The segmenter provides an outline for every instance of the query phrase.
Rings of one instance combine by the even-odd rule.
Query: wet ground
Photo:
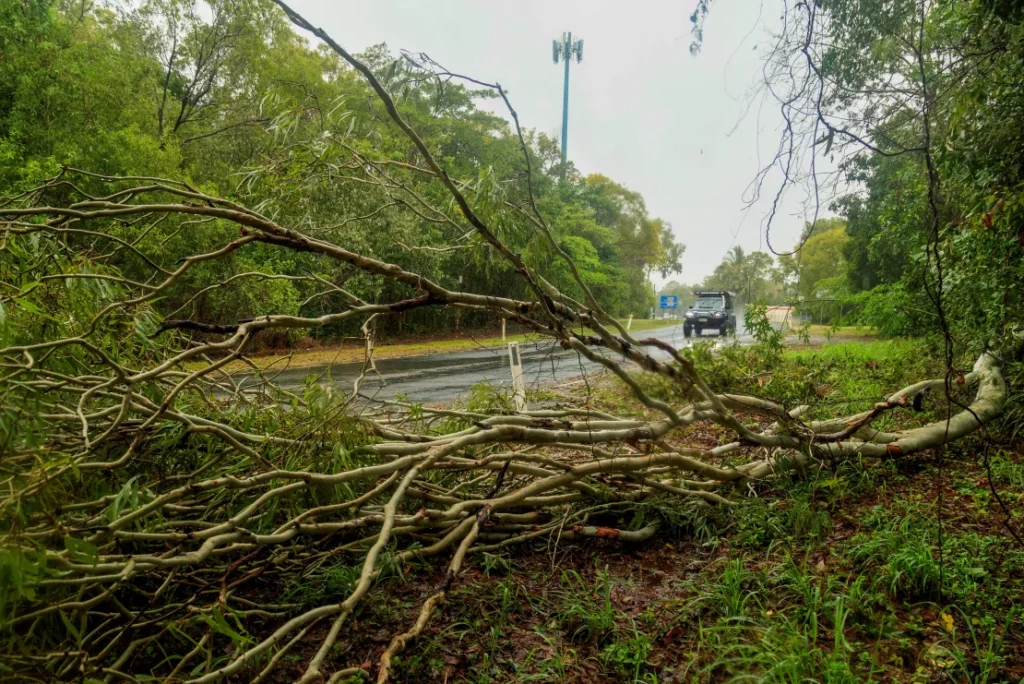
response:
[[[368,374],[362,383],[360,394],[377,399],[393,399],[400,395],[411,401],[434,404],[447,403],[467,395],[471,387],[479,383],[491,383],[498,386],[507,386],[512,383],[508,347],[482,347],[478,349],[380,360],[375,363],[380,375]],[[534,342],[520,343],[524,382],[528,390],[570,378],[600,372],[605,369],[574,352],[561,349],[548,338]],[[311,378],[320,383],[333,385],[348,394],[362,367],[362,362],[287,370],[276,376],[275,383],[286,389],[300,388]],[[673,322],[667,326],[634,334],[638,339],[655,338],[668,342],[677,348],[687,347],[698,337],[684,338],[682,324]],[[713,331],[699,339],[724,343],[737,339],[742,344],[752,343],[753,339],[745,333],[721,338]],[[665,353],[654,349],[652,354],[661,355]],[[737,328],[742,331],[742,321]]]

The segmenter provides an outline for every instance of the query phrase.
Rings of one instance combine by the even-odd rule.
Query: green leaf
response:
[[[76,642],[80,642],[80,634],[77,628],[73,624],[66,614],[66,613],[62,611],[58,611],[62,621],[70,634],[73,636]]]
[[[98,563],[99,552],[98,547],[89,542],[71,537],[65,537],[65,547],[71,559],[77,562],[94,565]]]
[[[20,308],[24,309],[26,312],[36,314],[42,313],[42,310],[32,302],[29,300],[21,298],[13,298]]]
[[[248,642],[247,638],[240,634],[228,624],[220,608],[216,607],[212,613],[204,613],[199,617],[213,629],[219,633],[229,638],[234,643],[239,644]]]

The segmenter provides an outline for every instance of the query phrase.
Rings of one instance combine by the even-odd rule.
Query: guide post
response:
[[[523,378],[523,368],[518,342],[510,342],[508,346],[513,389],[513,400],[517,411],[520,412],[526,410],[526,399],[525,388]]]

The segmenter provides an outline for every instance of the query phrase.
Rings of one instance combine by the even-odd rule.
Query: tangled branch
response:
[[[316,34],[368,79],[392,118],[418,151],[418,163],[384,174],[384,163],[353,151],[352,175],[382,190],[383,204],[470,230],[516,270],[531,296],[519,299],[452,290],[398,264],[387,263],[274,220],[239,203],[170,179],[99,176],[71,169],[0,205],[1,240],[13,256],[0,266],[0,301],[11,310],[19,339],[0,350],[4,486],[0,509],[7,536],[2,554],[13,589],[1,604],[4,632],[21,646],[10,667],[24,677],[129,679],[142,672],[165,681],[215,682],[229,677],[268,681],[289,651],[306,642],[315,647],[300,682],[337,681],[361,668],[333,662],[331,653],[372,590],[406,565],[434,558],[448,558],[443,580],[425,600],[407,629],[394,636],[376,667],[378,682],[388,681],[393,660],[419,635],[448,596],[467,558],[543,538],[646,540],[658,532],[656,521],[636,531],[591,525],[593,510],[669,498],[700,505],[729,506],[760,480],[859,455],[887,458],[928,450],[968,434],[998,415],[1007,397],[996,356],[984,354],[962,384],[978,386],[971,406],[948,421],[889,434],[872,427],[877,418],[944,380],[931,380],[902,389],[868,412],[818,424],[800,419],[805,407],[790,408],[756,397],[718,393],[705,382],[690,359],[657,340],[636,340],[611,325],[594,301],[583,305],[563,295],[504,243],[411,127],[369,69],[280,2],[295,24]],[[608,369],[647,411],[637,418],[578,408],[481,412],[360,401],[357,396],[331,397],[315,385],[302,394],[284,391],[267,378],[249,387],[231,370],[255,337],[276,330],[308,330],[430,307],[457,307],[509,319]],[[269,313],[248,320],[214,322],[162,316],[165,299],[190,302],[185,284],[207,264],[256,248],[307,254],[401,288],[402,298],[369,303],[328,282],[334,308],[321,316]],[[186,229],[206,248],[171,264],[159,248],[161,236]],[[414,193],[398,174],[423,174],[425,168],[456,209]],[[678,388],[678,403],[652,396],[638,380],[643,373],[661,375]],[[688,425],[715,424],[730,438],[710,447],[688,441]],[[331,573],[345,577],[335,595],[308,591]],[[513,214],[551,238],[540,211]]]

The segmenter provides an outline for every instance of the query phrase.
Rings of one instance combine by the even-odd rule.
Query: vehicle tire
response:
[[[684,325],[683,332],[685,338],[690,338],[692,335],[692,329],[689,325]]]
[[[695,332],[698,337],[702,335],[702,328],[700,327],[696,327],[695,330]]]
[[[728,335],[728,326],[726,325],[727,326],[722,326],[719,330],[719,336],[725,337],[724,336]]]

